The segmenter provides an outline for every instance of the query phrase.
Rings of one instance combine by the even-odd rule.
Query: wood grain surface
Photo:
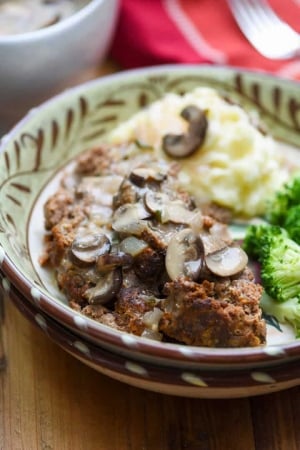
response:
[[[6,450],[190,450],[300,450],[300,387],[280,392],[251,398],[220,400],[189,399],[153,393],[128,386],[100,374],[78,361],[56,345],[41,331],[28,322],[9,301],[6,306],[6,314],[4,330],[4,344],[7,356],[7,367],[0,375],[0,448]]]
[[[100,374],[75,359],[50,340],[47,335],[27,321],[9,301],[6,305],[4,332],[4,345],[7,357],[7,368],[0,373],[0,450],[198,450],[300,450],[300,387],[276,393],[251,398],[220,400],[206,400],[176,397],[153,393],[128,386]],[[115,65],[108,63],[99,70],[100,75],[116,71]]]

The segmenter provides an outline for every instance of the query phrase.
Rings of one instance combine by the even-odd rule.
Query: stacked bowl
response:
[[[253,348],[210,348],[160,342],[119,331],[89,318],[70,308],[53,281],[38,264],[44,231],[42,203],[56,174],[80,153],[99,144],[112,129],[146,105],[151,103],[169,92],[184,93],[200,86],[213,87],[248,110],[257,111],[276,139],[297,148],[299,127],[294,107],[299,88],[296,83],[253,72],[242,71],[232,68],[204,66],[163,66],[119,73],[88,82],[64,92],[32,110],[0,141],[0,256],[3,291],[29,320],[38,326],[59,345],[84,363],[111,377],[138,387],[169,394],[205,398],[239,397],[268,393],[294,386],[300,383],[300,345],[290,327],[284,323],[275,328],[271,322],[267,326],[267,345]]]

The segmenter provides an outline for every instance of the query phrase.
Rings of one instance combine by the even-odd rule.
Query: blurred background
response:
[[[240,30],[232,13],[231,6],[236,2],[228,0],[147,0],[138,1],[132,0],[121,0],[119,19],[113,44],[111,54],[124,68],[130,68],[148,65],[171,63],[206,63],[228,65],[266,71],[296,78],[300,73],[299,57],[276,60],[269,59],[260,54],[248,41]],[[300,31],[300,0],[269,0],[269,4],[278,15],[287,23],[293,26],[295,30]],[[256,7],[261,1],[238,0],[239,4],[245,7],[248,3]],[[272,42],[275,47],[280,44],[280,36]]]
[[[3,0],[0,5],[0,122],[2,131],[7,130],[31,108],[64,89],[111,71],[164,64],[207,64],[226,65],[268,72],[281,76],[296,79],[300,79],[300,65],[298,56],[286,58],[273,59],[263,56],[249,41],[242,32],[232,12],[232,7],[237,0],[75,0],[43,0]],[[269,0],[270,5],[278,16],[297,31],[300,31],[300,0]],[[274,47],[278,47],[283,39],[279,36],[272,42]],[[239,5],[253,4],[253,0],[238,0]]]

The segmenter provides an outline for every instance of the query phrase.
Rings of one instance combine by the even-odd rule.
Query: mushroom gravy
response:
[[[11,35],[25,33],[48,27],[61,21],[70,16],[87,4],[89,0],[5,0],[0,2],[0,35]]]
[[[86,152],[77,158],[72,169],[62,175],[60,185],[56,192],[47,199],[44,206],[45,228],[45,250],[40,259],[41,265],[53,271],[58,286],[72,308],[97,321],[121,331],[158,340],[211,347],[242,347],[263,345],[266,340],[266,327],[259,304],[262,291],[249,268],[247,255],[233,239],[226,224],[231,217],[228,210],[212,205],[203,204],[200,199],[184,190],[178,181],[181,167],[179,162],[156,159],[151,152],[142,152],[135,144],[127,146],[101,146]]]

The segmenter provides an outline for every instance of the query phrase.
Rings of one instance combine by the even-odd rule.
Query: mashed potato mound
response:
[[[231,209],[238,215],[255,216],[263,214],[265,208],[266,200],[286,181],[288,174],[279,158],[278,146],[272,138],[263,134],[253,125],[249,116],[240,106],[231,104],[222,98],[215,89],[200,87],[182,96],[173,93],[169,93],[116,128],[110,135],[110,140],[117,144],[128,142],[137,141],[142,145],[152,147],[155,157],[170,160],[163,150],[161,145],[163,136],[168,133],[182,134],[187,130],[188,123],[180,117],[180,113],[185,106],[193,104],[206,111],[208,122],[208,128],[204,142],[198,150],[188,157],[178,160],[181,165],[180,181],[189,192],[205,201],[211,201]]]

